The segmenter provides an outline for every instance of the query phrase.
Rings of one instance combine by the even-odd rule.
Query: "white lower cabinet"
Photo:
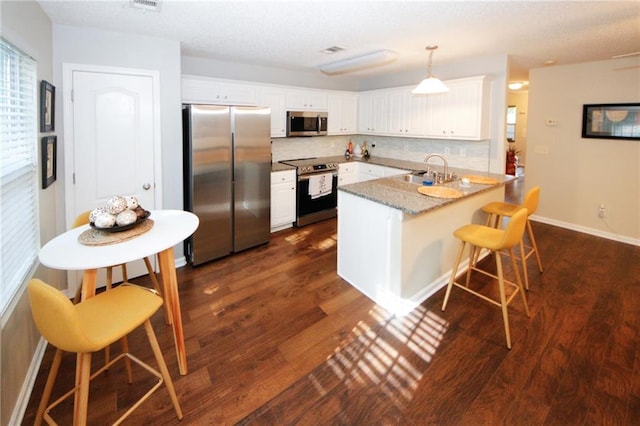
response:
[[[357,169],[358,163],[339,163],[338,178],[338,186],[354,183],[358,181],[358,173]]]
[[[406,174],[410,172],[407,170],[390,167],[384,167],[383,174],[384,172],[384,177],[388,177],[392,176]]]
[[[367,164],[363,163],[359,164],[358,177],[358,181],[361,182],[380,178],[384,177],[384,171],[385,167],[373,164]]]
[[[339,165],[338,182],[338,186],[346,185],[347,184],[366,181],[380,178],[409,173],[407,170],[384,166],[373,164],[369,164],[361,162],[351,162],[349,163],[342,163]]]
[[[287,171],[271,172],[271,232],[291,227],[295,220],[296,208],[296,170],[285,170]]]

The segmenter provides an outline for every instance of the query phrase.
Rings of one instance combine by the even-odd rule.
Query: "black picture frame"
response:
[[[616,104],[583,104],[582,138],[615,139],[640,140],[640,103],[620,103]]]
[[[42,182],[42,189],[45,189],[49,186],[56,180],[57,172],[57,136],[47,136],[41,138],[41,160]]]
[[[54,131],[55,127],[55,87],[47,81],[43,80],[42,79],[40,89],[40,131],[45,132]]]

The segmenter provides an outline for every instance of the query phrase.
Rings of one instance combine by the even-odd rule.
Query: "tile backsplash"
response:
[[[349,136],[326,136],[299,138],[276,138],[272,140],[272,158],[274,162],[291,159],[343,155],[350,139],[355,144],[366,142],[372,157],[376,156],[411,161],[422,162],[427,154],[436,153],[443,155],[452,167],[483,171],[489,171],[490,141],[475,141],[441,140],[361,135],[353,135]]]

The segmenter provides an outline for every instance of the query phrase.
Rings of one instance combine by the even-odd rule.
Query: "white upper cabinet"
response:
[[[329,115],[328,124],[328,135],[348,135],[355,134],[429,138],[434,139],[485,140],[490,138],[491,113],[490,108],[491,85],[488,76],[480,76],[444,81],[450,90],[446,94],[416,95],[410,93],[414,86],[373,90],[358,93],[299,88],[290,86],[262,85],[249,82],[232,81],[199,76],[185,75],[182,79],[182,99],[184,103],[194,103],[267,106],[271,108],[271,137],[286,137],[286,111],[327,111]]]
[[[224,105],[242,105],[253,106],[257,105],[257,87],[252,85],[237,83],[197,76],[192,76],[184,75],[182,78],[182,103],[226,104]]]
[[[412,88],[399,88],[390,90],[388,94],[388,116],[389,121],[387,133],[391,135],[406,136],[422,136],[425,132],[425,128],[427,108],[427,100],[424,96],[418,95],[413,95],[411,92]]]
[[[490,84],[486,76],[444,81],[449,88],[449,92],[441,94],[427,95],[429,104],[425,132],[425,136],[441,139],[482,140],[490,138]]]
[[[328,134],[332,135],[349,134],[357,134],[358,97],[354,94],[344,94],[338,93],[328,95]]]
[[[388,95],[386,90],[378,90],[376,91],[364,92],[359,95],[358,122],[358,132],[362,134],[387,134],[387,99]]]
[[[327,111],[327,107],[328,97],[326,92],[310,90],[287,90],[286,95],[286,108],[290,111]]]
[[[259,89],[259,102],[260,106],[271,107],[271,137],[286,137],[286,108],[285,99],[286,95],[284,89],[265,87]]]

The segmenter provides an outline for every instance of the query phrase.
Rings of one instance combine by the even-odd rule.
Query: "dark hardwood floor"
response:
[[[355,425],[494,424],[525,425],[634,425],[640,421],[640,248],[539,223],[533,225],[546,271],[539,273],[533,260],[528,263],[530,290],[527,294],[532,317],[527,318],[518,299],[509,307],[513,349],[506,349],[500,310],[455,288],[445,312],[441,312],[442,290],[405,317],[393,318],[336,275],[336,220],[329,220],[309,226],[275,233],[270,244],[195,268],[187,267],[178,270],[189,367],[187,376],[179,376],[170,328],[165,325],[162,310],[153,317],[153,324],[170,369],[185,416],[181,422],[176,419],[165,389],[158,390],[125,424]],[[145,371],[134,369],[134,385],[127,385],[121,365],[95,379],[90,389],[89,424],[109,424],[152,382]],[[49,346],[23,422],[31,425],[53,353]],[[66,355],[53,394],[58,396],[73,383],[75,356]],[[142,330],[136,330],[129,340],[132,352],[153,364],[151,351]],[[53,411],[59,424],[71,424],[71,401]],[[483,291],[494,291],[489,279],[478,279]],[[517,199],[522,191],[511,185],[507,196]],[[102,352],[94,354],[95,367],[103,361]],[[133,281],[150,285],[145,277]],[[362,263],[366,268],[367,256],[363,252]]]

